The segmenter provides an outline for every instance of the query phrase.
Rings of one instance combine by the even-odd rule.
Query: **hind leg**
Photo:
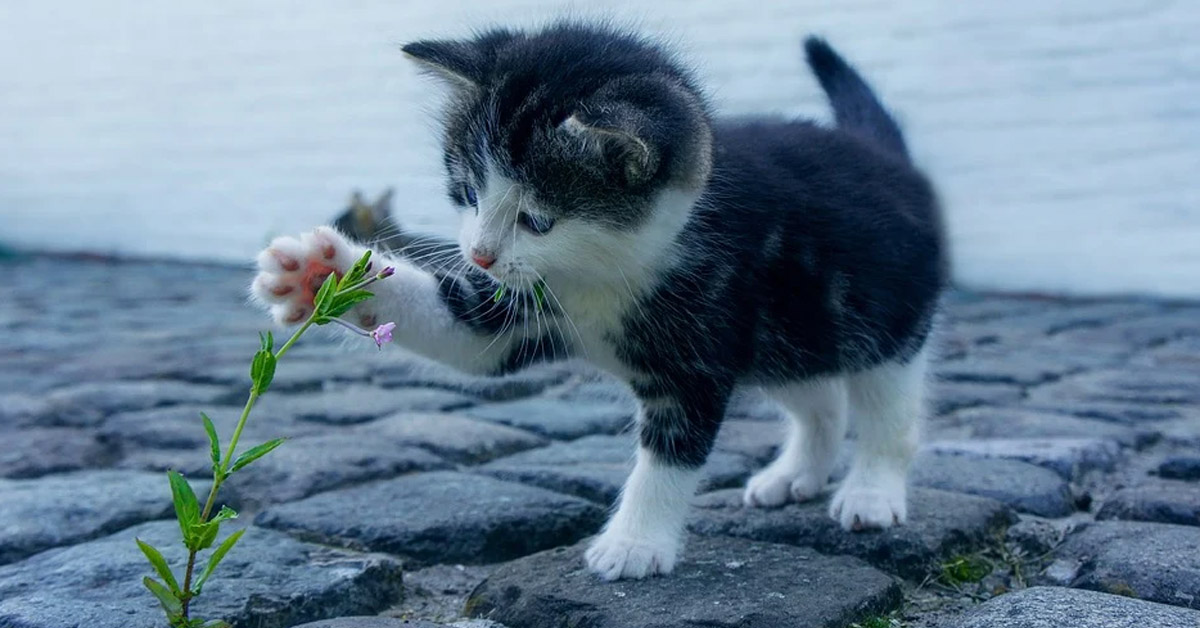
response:
[[[907,472],[918,445],[920,425],[924,413],[927,361],[927,351],[923,350],[907,362],[886,364],[848,377],[850,404],[855,417],[857,445],[851,469],[830,503],[830,515],[848,530],[878,529],[904,523],[906,519]]]
[[[837,377],[804,382],[766,390],[768,394],[786,409],[788,416],[785,441],[777,458],[748,481],[744,494],[744,503],[749,506],[773,507],[781,505],[789,500],[804,501],[815,497],[826,484],[846,429],[847,391],[844,378]]]

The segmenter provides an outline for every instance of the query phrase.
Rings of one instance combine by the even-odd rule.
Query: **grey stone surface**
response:
[[[367,382],[372,375],[372,364],[361,353],[339,354],[331,350],[328,355],[305,359],[290,355],[280,362],[271,384],[270,393],[318,392],[326,387],[352,382]],[[248,369],[244,360],[236,363],[226,364],[201,364],[176,374],[177,378],[192,382],[214,384],[237,387],[247,387],[249,383]]]
[[[585,544],[551,550],[503,565],[473,592],[465,607],[468,615],[493,619],[509,625],[530,628],[577,626],[593,628],[677,628],[694,627],[779,628],[785,626],[844,626],[863,617],[888,611],[900,604],[900,589],[891,578],[852,558],[824,556],[807,549],[725,538],[691,539],[673,574],[641,581],[603,583],[581,566]]]
[[[1068,483],[1056,473],[1045,468],[1016,460],[983,458],[926,453],[917,457],[909,474],[910,484],[991,498],[1009,505],[1016,510],[1046,517],[1063,517],[1075,511]]]
[[[45,399],[44,395],[33,395],[25,393],[9,392],[0,393],[0,426],[28,425],[34,423],[40,417],[48,416],[52,410],[50,402]],[[19,385],[6,386],[2,383],[8,379],[0,379],[0,390],[23,390],[27,388]]]
[[[442,623],[455,623],[462,618],[462,610],[470,593],[495,570],[496,565],[438,564],[405,572],[405,597],[402,603],[388,610],[386,614],[390,616],[410,618],[414,617]]]
[[[292,501],[324,491],[414,472],[451,468],[448,462],[425,450],[414,446],[400,446],[384,440],[364,439],[357,435],[335,433],[290,439],[270,454],[238,472],[227,486],[243,508]]]
[[[517,427],[546,437],[560,439],[572,439],[592,434],[615,434],[630,426],[634,417],[635,407],[630,400],[613,401],[599,400],[568,400],[539,397],[477,406],[463,411],[466,415],[483,420]]]
[[[1071,378],[1070,380],[1039,388],[1033,395],[1035,399],[1062,401],[1091,401],[1156,405],[1183,404],[1200,404],[1200,388],[1195,385],[1195,374],[1186,371],[1152,368],[1123,367],[1125,368],[1090,373]]]
[[[962,441],[938,441],[926,445],[927,452],[989,458],[1020,460],[1050,469],[1067,479],[1072,479],[1090,470],[1111,470],[1117,463],[1121,454],[1120,444],[1113,440],[1100,438],[998,438],[984,440]]]
[[[597,530],[604,519],[604,510],[591,502],[533,487],[501,481],[484,476],[450,472],[435,472],[405,476],[324,494],[267,509],[257,517],[256,524],[285,531],[304,539],[361,549],[401,554],[423,562],[485,563],[506,560],[546,548],[573,542]]]
[[[1101,327],[1075,330],[1061,334],[1060,341],[1077,346],[1104,347],[1116,350],[1142,349],[1159,346],[1178,340],[1186,341],[1189,336],[1196,337],[1196,321],[1200,313],[1194,305],[1125,320],[1113,321],[1109,324]]]
[[[142,522],[167,516],[172,510],[170,489],[165,475],[130,471],[96,470],[24,480],[0,480],[0,564],[9,563],[50,548],[82,542]]]
[[[547,444],[546,439],[518,429],[477,420],[454,414],[417,414],[401,413],[349,429],[346,433],[365,440],[374,439],[400,446],[414,446],[422,448],[448,460],[461,463],[478,463]]]
[[[48,408],[44,413],[31,418],[29,422],[44,426],[62,426],[85,427],[97,425],[107,416],[118,412],[144,409],[183,403],[214,403],[230,393],[226,387],[179,382],[150,380],[146,381],[117,381],[103,382],[87,381],[57,389],[47,395]]]
[[[741,490],[718,491],[697,497],[689,525],[691,531],[704,536],[724,535],[774,543],[808,546],[827,554],[847,554],[859,557],[878,567],[919,581],[932,571],[941,558],[987,545],[1017,518],[1007,506],[990,499],[931,489],[914,488],[909,490],[908,523],[885,530],[856,533],[844,531],[827,513],[827,499],[770,509],[747,508],[742,505]]]
[[[251,528],[222,562],[193,607],[196,616],[223,619],[237,626],[280,628],[314,620],[343,615],[376,613],[401,597],[401,566],[397,560],[378,555],[361,554],[301,543],[271,530]],[[90,628],[158,628],[166,624],[161,610],[140,580],[154,573],[132,539],[138,537],[158,548],[178,573],[187,555],[178,540],[179,528],[175,522],[152,522],[80,545],[48,551],[16,564],[0,567],[0,625],[9,628],[61,628],[65,626],[86,626]]]
[[[1059,399],[1031,398],[1022,402],[1022,406],[1030,409],[1051,412],[1064,412],[1081,418],[1102,420],[1125,425],[1154,426],[1157,422],[1188,417],[1185,407],[1175,405],[1154,404],[1134,402],[1096,401],[1080,399],[1069,400]]]
[[[531,450],[493,461],[480,467],[479,472],[501,479],[523,483],[574,495],[604,504],[613,503],[632,468],[636,442],[632,435],[612,436],[597,435],[585,437],[566,443],[555,443],[543,448]],[[717,451],[712,454],[705,466],[705,476],[700,490],[710,490],[741,485],[750,474],[753,465],[746,457],[728,452]]]
[[[1060,360],[1047,361],[1044,351],[1030,351],[1028,347],[1016,348],[990,346],[970,353],[962,359],[946,361],[936,366],[936,376],[943,381],[983,384],[1002,384],[1020,386],[1032,386],[1054,381],[1069,373],[1079,370],[1078,366],[1064,363]]]
[[[1004,407],[996,408],[988,407],[968,409],[953,414],[953,424],[965,429],[964,437],[980,439],[1009,438],[1098,438],[1114,440],[1124,447],[1143,448],[1156,442],[1162,435],[1150,426],[1133,426],[1057,413],[1022,408]]]
[[[714,448],[718,452],[724,451],[744,455],[758,463],[764,465],[774,458],[784,437],[784,425],[781,419],[760,420],[728,419],[721,425]]]
[[[934,414],[939,415],[947,414],[961,409],[987,405],[999,405],[1010,404],[1021,399],[1023,395],[1021,389],[1016,386],[1000,383],[965,382],[938,380],[932,386],[931,400]]]
[[[1122,488],[1107,498],[1097,514],[1097,519],[1103,520],[1112,519],[1143,521],[1200,526],[1200,487],[1186,484],[1161,482]]]
[[[99,438],[108,446],[120,448],[129,454],[156,449],[203,449],[206,453],[210,442],[202,427],[201,412],[207,414],[213,422],[223,445],[227,443],[235,430],[244,405],[220,405],[202,406],[194,404],[182,405],[119,413],[110,416],[98,430]],[[242,442],[255,443],[279,437],[291,438],[321,432],[324,427],[295,420],[279,411],[268,402],[255,406],[242,434]]]
[[[408,360],[381,365],[377,370],[374,379],[375,383],[385,388],[431,388],[457,392],[486,401],[504,401],[537,395],[549,388],[565,381],[571,374],[569,370],[557,365],[551,365],[500,378],[466,376],[454,369],[424,360]]]
[[[1056,559],[1075,566],[1070,583],[1074,587],[1121,594],[1161,603],[1200,609],[1200,528],[1156,523],[1107,521],[1090,525],[1080,532],[1071,535],[1056,551]]]
[[[1163,461],[1158,468],[1158,473],[1162,478],[1185,480],[1189,481],[1200,480],[1200,456],[1175,456]]]
[[[1062,540],[1064,530],[1048,521],[1030,518],[1017,522],[1006,531],[1005,540],[1017,546],[1029,556],[1038,557],[1044,555],[1058,545]]]
[[[982,604],[957,621],[952,622],[948,628],[1193,628],[1200,625],[1200,612],[1098,592],[1052,587],[1034,587],[1025,590],[996,597]]]
[[[699,498],[716,502],[691,513],[713,533],[776,540],[842,555],[855,554],[910,580],[903,621],[914,628],[944,628],[972,604],[967,597],[1020,583],[1000,559],[992,576],[957,593],[919,584],[947,558],[976,550],[1019,549],[1024,577],[1188,603],[1198,527],[1131,521],[1136,518],[1189,523],[1200,462],[1200,305],[1124,299],[1076,300],[1044,296],[988,295],[960,292],[947,297],[947,325],[932,369],[938,376],[926,440],[948,456],[922,457],[912,480],[957,491],[945,493],[914,487],[908,526],[882,533],[848,534],[826,517],[824,503],[761,511],[740,508],[740,487],[747,474],[772,459],[782,431],[781,409],[757,390],[739,391],[718,437],[706,488],[739,487]],[[577,363],[546,366],[503,378],[474,377],[367,344],[346,348],[345,335],[322,327],[293,348],[243,434],[243,448],[282,435],[291,442],[232,478],[220,498],[246,513],[278,503],[328,504],[316,529],[337,546],[408,539],[429,556],[517,555],[573,541],[596,529],[627,472],[634,448],[623,428],[634,405],[625,385]],[[154,604],[126,573],[93,570],[97,535],[112,531],[121,551],[133,550],[126,526],[171,512],[161,472],[69,491],[52,486],[101,469],[181,469],[197,479],[209,476],[208,446],[196,413],[208,411],[227,440],[247,393],[247,362],[267,321],[244,301],[248,270],[202,266],[70,260],[72,272],[56,274],[55,291],[46,292],[44,276],[63,266],[60,259],[17,262],[8,277],[16,298],[0,299],[0,471],[51,488],[27,491],[21,510],[0,493],[0,548],[18,548],[22,558],[3,571],[67,551],[90,575],[85,583],[64,567],[32,587],[116,609],[126,602],[114,584],[121,579],[146,613]],[[375,614],[451,624],[468,593],[498,564],[458,565],[443,556],[411,575],[405,601],[330,611],[342,615]],[[290,573],[321,565],[323,553],[294,561],[283,553],[258,555],[253,570],[288,594]],[[431,470],[452,468],[470,477],[471,487],[444,483],[368,499],[356,491],[392,482],[408,487]],[[41,625],[88,624],[92,614],[62,619],[55,604],[42,605]],[[314,605],[257,597],[266,616]],[[991,495],[1025,512],[1002,534],[1013,514],[994,501],[972,500],[969,494]],[[1062,487],[1069,479],[1079,511],[1056,520],[1071,504]],[[659,614],[676,620],[681,603],[665,601]],[[636,585],[673,587],[675,576]],[[1088,536],[1109,528],[1122,531],[1098,540]],[[758,583],[745,566],[729,572]],[[521,481],[516,485],[487,478],[487,473]],[[530,498],[531,485],[555,490]],[[852,440],[838,454],[844,469]],[[314,618],[288,617],[288,625]]]
[[[434,412],[454,410],[467,407],[475,403],[472,398],[457,392],[436,389],[410,388],[381,389],[376,387],[355,385],[325,391],[279,396],[264,400],[264,407],[296,418],[300,420],[339,425],[363,423],[397,412]]]
[[[302,624],[294,628],[445,628],[446,624],[440,624],[419,620],[412,620],[390,617],[368,616],[356,616],[354,617],[343,617]]]
[[[14,431],[0,431],[0,442],[4,443],[0,451],[0,478],[32,478],[50,474],[112,465],[118,456],[114,449],[103,445],[91,431],[69,428],[34,428]]]

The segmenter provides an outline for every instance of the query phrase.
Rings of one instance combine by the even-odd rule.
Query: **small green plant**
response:
[[[979,555],[962,555],[954,558],[942,564],[939,578],[943,584],[956,588],[964,584],[979,582],[993,572],[993,564],[989,560]]]
[[[226,450],[222,455],[219,436],[211,419],[201,412],[201,421],[211,443],[212,483],[203,508],[188,481],[177,471],[169,471],[168,476],[176,515],[188,556],[181,583],[160,551],[139,538],[135,540],[160,579],[145,577],[142,582],[161,604],[171,628],[217,628],[229,626],[223,619],[208,620],[190,617],[190,604],[198,596],[216,568],[243,535],[244,529],[229,534],[210,554],[202,571],[196,576],[197,559],[200,552],[213,547],[218,537],[221,524],[239,516],[233,509],[223,505],[214,516],[213,511],[219,489],[229,477],[283,444],[285,439],[277,438],[250,448],[236,457],[238,443],[251,411],[259,397],[267,392],[273,379],[277,363],[311,326],[337,323],[361,335],[372,338],[379,347],[390,340],[395,323],[386,323],[369,332],[339,318],[353,306],[374,296],[365,287],[394,273],[391,266],[369,277],[370,255],[369,250],[344,275],[330,274],[314,297],[314,311],[289,340],[276,351],[272,333],[260,334],[260,347],[251,361],[249,395]]]
[[[892,616],[884,616],[874,616],[853,624],[849,628],[901,628],[902,624],[900,620]]]
[[[532,289],[535,310],[539,312],[543,310],[545,302],[545,282],[540,280],[533,284]],[[504,284],[500,284],[493,294],[492,299],[493,303],[499,303],[507,292],[507,288]]]

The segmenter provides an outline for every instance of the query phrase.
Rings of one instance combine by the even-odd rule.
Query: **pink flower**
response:
[[[371,336],[379,348],[384,344],[392,341],[392,333],[396,325],[394,322],[389,322],[381,325],[371,332]]]

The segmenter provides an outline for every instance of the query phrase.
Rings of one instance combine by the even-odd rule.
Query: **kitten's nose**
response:
[[[496,257],[491,253],[479,248],[474,248],[472,251],[472,259],[477,265],[484,269],[490,268],[496,262]]]

